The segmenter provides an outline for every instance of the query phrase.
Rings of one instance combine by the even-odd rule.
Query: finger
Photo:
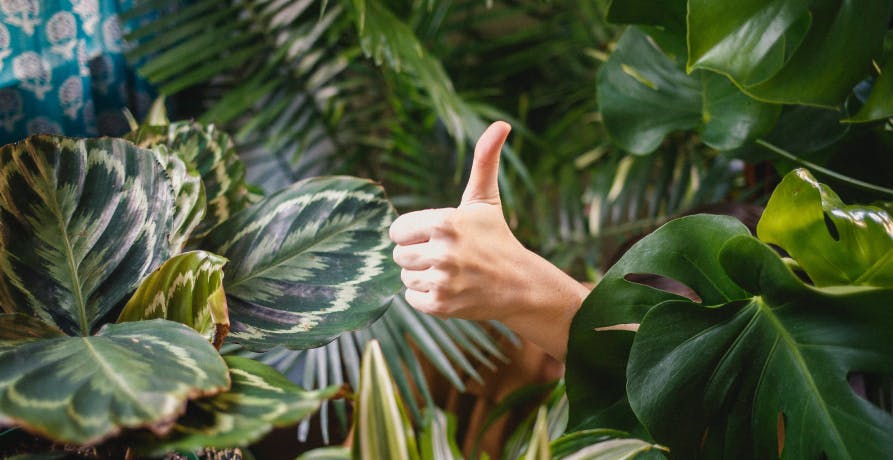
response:
[[[408,304],[419,311],[445,319],[442,312],[438,310],[433,294],[409,289],[407,289],[403,295]]]
[[[409,245],[396,245],[393,251],[393,260],[400,266],[405,269],[412,270],[424,270],[432,266],[432,259],[430,256],[430,243],[420,243]]]
[[[498,170],[500,151],[511,129],[509,123],[498,121],[490,125],[476,143],[473,161],[468,183],[463,194],[461,204],[477,203],[500,204],[498,184]]]
[[[401,280],[408,290],[412,290],[422,292],[428,292],[431,290],[432,284],[428,276],[430,270],[411,270],[403,269],[401,272]]]
[[[389,231],[389,235],[392,241],[399,245],[407,245],[426,242],[430,239],[433,229],[438,225],[451,213],[456,210],[452,208],[439,208],[412,212],[401,215],[391,224]]]

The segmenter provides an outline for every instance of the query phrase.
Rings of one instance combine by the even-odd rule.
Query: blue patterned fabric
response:
[[[0,145],[20,140],[34,133],[54,133],[80,137],[102,135],[119,135],[128,131],[128,125],[122,111],[127,108],[138,117],[147,110],[151,102],[151,92],[148,84],[138,79],[126,63],[123,53],[125,48],[118,14],[130,7],[133,0],[0,0]]]

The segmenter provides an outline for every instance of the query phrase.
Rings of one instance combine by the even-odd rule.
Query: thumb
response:
[[[498,171],[500,151],[511,129],[509,123],[498,121],[491,124],[476,143],[471,171],[460,205],[480,202],[491,204],[500,204],[498,181]]]

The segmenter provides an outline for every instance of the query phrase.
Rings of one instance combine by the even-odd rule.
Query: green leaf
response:
[[[570,410],[568,426],[573,430],[588,428],[615,428],[637,434],[639,424],[629,407],[626,395],[626,367],[630,349],[635,333],[615,326],[639,322],[653,306],[667,300],[685,298],[671,291],[682,291],[677,288],[655,288],[641,282],[626,281],[627,275],[648,274],[671,279],[683,284],[698,294],[705,305],[714,305],[745,297],[745,291],[730,279],[709,276],[721,271],[718,258],[719,250],[723,243],[737,236],[751,234],[743,224],[731,217],[699,215],[673,220],[638,242],[609,270],[586,299],[572,322],[568,346],[566,381]],[[660,279],[652,279],[651,284],[655,284]]]
[[[878,207],[862,205],[845,205],[829,187],[820,183],[805,169],[797,169],[786,175],[771,197],[757,228],[761,240],[781,247],[793,257],[817,286],[842,285],[863,285],[893,287],[893,219],[888,211]]]
[[[631,460],[639,457],[640,454],[657,450],[669,450],[661,446],[637,439],[613,439],[584,447],[578,451],[572,454],[562,458],[565,460]]]
[[[206,214],[207,204],[205,192],[201,177],[195,170],[190,168],[174,153],[169,152],[163,144],[151,147],[159,162],[164,166],[173,187],[174,203],[174,215],[171,234],[169,236],[170,243],[175,252],[181,251]]]
[[[525,460],[551,460],[552,458],[549,446],[549,438],[548,425],[546,420],[547,410],[545,406],[540,406],[537,412],[536,419],[526,451],[522,458]]]
[[[893,56],[888,56],[885,64],[880,70],[880,74],[875,80],[868,98],[857,113],[852,117],[844,121],[853,122],[868,122],[893,117]]]
[[[554,440],[550,443],[550,450],[553,457],[557,460],[562,460],[585,448],[602,442],[620,438],[624,439],[630,436],[626,433],[621,431],[606,429],[591,429],[572,432],[562,436]]]
[[[94,337],[56,337],[26,342],[14,348],[0,351],[0,424],[16,424],[56,441],[86,445],[93,444],[116,434],[123,428],[148,428],[159,435],[165,433],[184,408],[187,399],[218,393],[230,386],[226,366],[215,349],[202,337],[184,325],[164,320],[152,320],[104,326]]]
[[[744,0],[722,5],[703,0],[689,0],[688,5],[688,21],[689,55],[687,67],[706,69],[729,75],[741,85],[747,86],[767,80],[781,69],[801,43],[810,27],[812,20],[807,3],[796,0]]]
[[[228,391],[206,398],[190,401],[186,414],[178,419],[169,436],[161,440],[152,440],[149,452],[159,455],[172,450],[194,451],[204,447],[224,448],[246,446],[260,439],[274,428],[293,425],[317,411],[322,401],[333,397],[341,390],[337,386],[315,391],[308,391],[293,383],[273,368],[248,358],[235,356],[224,357],[228,367],[232,386]]]
[[[125,306],[118,318],[117,322],[135,321],[159,318],[179,322],[192,328],[207,338],[219,349],[229,329],[229,321],[223,283],[223,268],[227,259],[205,251],[192,251],[171,258],[144,280]]]
[[[296,460],[351,460],[350,448],[338,446],[339,447],[329,447],[319,448],[308,451],[296,458]]]
[[[56,328],[51,326],[36,318],[18,313],[12,314],[0,314],[0,351],[5,351],[27,342],[31,342],[49,338],[62,337],[65,335]]]
[[[848,376],[855,372],[893,376],[893,342],[888,339],[893,322],[893,289],[848,286],[819,289],[804,284],[769,247],[750,236],[737,236],[722,244],[719,256],[722,267],[704,270],[704,277],[722,284],[730,277],[748,293],[730,301],[696,303],[682,300],[668,301],[655,306],[643,319],[630,354],[627,387],[631,404],[637,416],[658,441],[670,446],[678,458],[836,458],[883,458],[893,450],[893,416],[859,396],[848,384]],[[716,241],[703,242],[716,249]]]
[[[370,181],[347,177],[326,177],[309,179],[295,184],[238,213],[210,233],[202,244],[211,251],[223,255],[230,260],[226,270],[226,289],[232,327],[229,337],[251,349],[260,350],[282,345],[291,348],[312,348],[328,342],[344,331],[364,327],[380,316],[400,287],[399,272],[396,265],[390,262],[391,246],[386,231],[395,214],[380,187]]]
[[[357,394],[355,440],[353,448],[353,457],[364,459],[386,458],[396,460],[419,459],[414,433],[390,375],[378,342],[374,340],[368,343],[364,352],[361,367],[361,382]]]
[[[701,131],[704,142],[718,149],[734,148],[770,130],[780,111],[780,107],[758,102],[743,94],[724,78],[700,71],[688,76],[681,68],[681,61],[668,56],[653,39],[637,28],[631,26],[622,36],[615,51],[599,71],[597,84],[599,105],[606,128],[611,136],[622,148],[637,154],[646,154],[656,149],[667,135],[675,131],[693,129]]]
[[[789,0],[746,0],[729,4],[699,0],[691,0],[688,9],[689,67],[716,71],[729,76],[749,94],[759,99],[772,102],[832,107],[840,105],[846,98],[855,84],[864,79],[872,61],[880,56],[884,36],[893,3],[889,0],[852,0],[841,2],[826,0],[808,3]],[[822,71],[830,61],[834,63],[835,72]]]
[[[37,134],[17,143],[0,147],[0,273],[0,306],[7,313],[18,312],[37,317],[68,334],[88,335],[103,316],[134,290],[142,278],[167,258],[171,252],[168,236],[172,227],[174,201],[170,181],[153,153],[120,139],[75,139]]]
[[[419,437],[419,445],[421,457],[426,460],[460,460],[464,458],[456,442],[456,420],[454,415],[445,412],[435,407],[426,408],[425,418]]]
[[[213,125],[205,125],[195,122],[183,121],[163,125],[145,124],[128,135],[129,139],[146,148],[166,147],[167,151],[183,160],[190,170],[196,170],[201,177],[207,202],[207,211],[198,227],[192,230],[192,238],[198,238],[205,234],[212,228],[249,205],[252,198],[244,179],[245,175],[245,166],[239,159],[230,136]],[[146,123],[153,123],[158,120],[151,119]]]

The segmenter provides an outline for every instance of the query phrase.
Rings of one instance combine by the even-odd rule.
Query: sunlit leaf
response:
[[[223,267],[226,262],[224,258],[205,251],[192,251],[171,258],[144,280],[125,306],[118,318],[118,322],[136,321],[159,318],[178,322],[191,327],[211,341],[218,349],[229,331],[229,320],[223,284]]]

